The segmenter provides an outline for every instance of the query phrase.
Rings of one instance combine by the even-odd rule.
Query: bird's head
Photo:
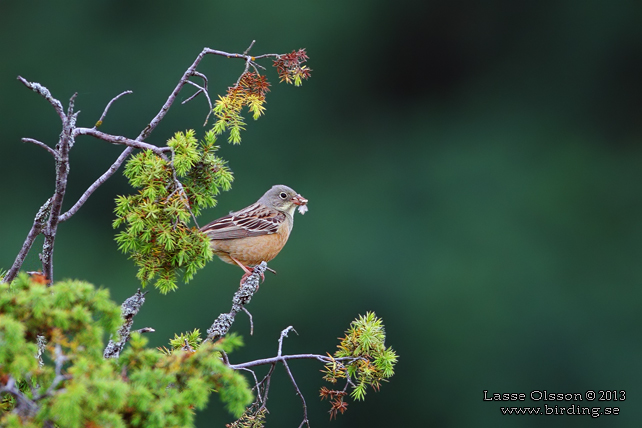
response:
[[[301,213],[306,212],[301,208],[307,208],[306,205],[308,200],[289,187],[284,185],[275,185],[260,198],[259,202],[268,207],[273,208],[279,211],[286,212],[293,216],[295,210],[298,206]]]

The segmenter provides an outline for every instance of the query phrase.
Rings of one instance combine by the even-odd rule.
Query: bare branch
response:
[[[298,334],[294,329],[293,326],[289,326],[281,332],[280,337],[278,341],[278,349],[277,356],[281,356],[282,354],[282,349],[283,339],[288,336],[289,331],[293,331]]]
[[[200,72],[196,71],[194,71],[193,74],[193,76],[203,79],[203,86],[207,92],[208,86],[208,79],[206,75]]]
[[[146,327],[134,331],[134,332],[139,333],[148,333],[155,332],[155,329],[150,327]]]
[[[185,82],[199,89],[195,93],[188,98],[181,102],[181,104],[185,104],[193,99],[201,93],[206,93],[205,89],[199,85],[194,82],[187,80],[189,81]],[[208,97],[208,102],[209,100],[209,95]],[[210,101],[210,105],[211,107],[211,103]]]
[[[71,379],[73,377],[70,375],[62,375],[62,369],[64,364],[69,358],[62,353],[61,345],[56,344],[54,349],[55,357],[55,376],[50,385],[43,395],[34,394],[34,402],[44,398],[51,396],[55,393],[56,388],[62,381]]]
[[[30,82],[18,75],[17,79],[26,86],[46,99],[54,108],[62,121],[66,121],[66,116],[64,112],[63,107],[59,100],[55,99],[47,88],[35,82]]]
[[[268,372],[259,384],[259,387],[257,391],[257,399],[262,403],[261,407],[266,409],[268,396],[271,380],[271,378],[276,366],[276,362],[272,363]],[[263,389],[262,394],[260,390],[260,385],[263,385]],[[259,399],[259,395],[261,398]]]
[[[326,363],[330,363],[334,361],[339,362],[345,361],[349,363],[360,359],[360,357],[347,357],[335,358],[333,359],[325,355],[313,354],[293,354],[291,355],[285,355],[255,360],[248,362],[237,364],[230,364],[229,367],[235,370],[243,369],[265,365],[274,364],[285,361],[303,359],[311,359]]]
[[[253,46],[255,44],[256,40],[252,40],[252,41],[248,47],[244,52],[243,55],[248,55],[249,52]]]
[[[122,136],[118,136],[109,134],[99,131],[95,128],[75,128],[73,132],[73,136],[84,135],[89,135],[102,140],[112,143],[112,144],[123,145],[143,150],[151,150],[152,152],[166,160],[168,159],[165,153],[171,150],[169,147],[160,147],[137,140],[133,140]]]
[[[34,219],[33,225],[26,238],[24,243],[15,260],[11,268],[2,280],[2,282],[11,283],[19,271],[37,236],[40,234],[44,227],[51,210],[52,198],[49,198],[39,209]]]
[[[74,113],[73,109],[76,93],[70,98],[67,116],[63,115],[62,131],[56,149],[59,155],[55,166],[56,177],[55,190],[52,200],[51,210],[46,227],[43,231],[45,237],[41,257],[43,269],[43,274],[52,284],[53,280],[53,258],[55,239],[63,202],[67,187],[67,182],[69,171],[69,153],[74,143],[74,136],[73,132],[77,120],[78,112]]]
[[[41,147],[48,151],[57,161],[58,157],[58,153],[53,149],[44,143],[40,141],[34,139],[28,138],[22,138],[21,141],[23,142],[27,142],[32,143]]]
[[[99,119],[96,123],[94,127],[95,128],[101,126],[108,111],[112,104],[121,97],[127,94],[130,94],[134,92],[130,90],[128,90],[121,93],[115,97],[110,100]]]
[[[121,306],[121,316],[124,322],[117,332],[118,338],[118,342],[111,339],[104,351],[103,358],[118,358],[131,334],[131,328],[133,324],[135,316],[145,302],[145,294],[139,288],[134,295],[125,300]],[[149,328],[145,328],[153,332],[154,330]]]
[[[252,57],[254,61],[255,60],[256,60],[264,58],[269,58],[267,57],[273,58],[277,58],[277,59],[281,57],[281,55],[277,54],[263,54],[258,56]]]
[[[283,361],[283,364],[290,379],[295,389],[297,394],[300,398],[302,402],[303,408],[303,419],[299,427],[299,428],[303,427],[304,424],[310,427],[308,417],[306,401],[297,384],[286,361]]]
[[[129,156],[134,149],[134,148],[129,145],[121,154],[105,173],[104,173],[90,186],[70,209],[59,217],[59,221],[62,222],[67,220],[77,212],[93,193],[117,171],[122,164]]]
[[[244,306],[250,302],[252,297],[259,287],[261,276],[267,268],[267,262],[262,262],[254,267],[251,275],[249,275],[241,285],[238,291],[234,294],[232,307],[229,313],[220,314],[218,317],[207,331],[208,335],[204,342],[212,341],[213,342],[226,335],[234,321],[236,315]]]
[[[286,360],[281,360],[291,381],[295,388],[297,393],[302,401],[304,414],[303,420],[299,426],[301,428],[305,423],[309,428],[309,423],[307,413],[307,406],[304,398],[292,374],[288,364]],[[282,351],[283,339],[288,336],[289,331],[293,331],[298,334],[293,326],[289,326],[281,332],[280,337],[278,341],[278,351],[277,356],[280,357],[282,356]]]
[[[254,329],[253,322],[253,318],[251,313],[244,307],[242,307],[242,310],[248,315],[250,323],[250,335],[253,335],[253,327]]]

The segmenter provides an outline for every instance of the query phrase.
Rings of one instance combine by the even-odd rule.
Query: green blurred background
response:
[[[317,400],[321,379],[318,363],[303,361],[290,365],[307,400],[313,426],[540,427],[635,426],[642,417],[641,384],[642,176],[642,4],[638,1],[388,1],[258,2],[236,1],[72,1],[64,2],[0,2],[0,117],[2,121],[0,267],[10,267],[38,209],[53,191],[53,161],[41,148],[19,142],[25,136],[55,144],[61,127],[48,103],[15,81],[18,74],[47,86],[64,104],[76,91],[80,126],[92,126],[111,97],[127,89],[135,91],[114,104],[101,130],[134,138],[160,108],[181,75],[204,46],[240,53],[256,38],[252,53],[282,53],[306,47],[314,76],[300,88],[278,84],[274,69],[266,72],[273,84],[264,118],[249,125],[240,147],[221,142],[221,153],[237,176],[232,191],[219,196],[219,205],[200,218],[203,223],[253,202],[274,183],[288,184],[310,200],[308,215],[298,217],[288,245],[271,265],[280,274],[268,277],[250,306],[256,333],[250,337],[247,317],[241,315],[233,328],[246,338],[246,348],[230,356],[234,363],[274,355],[280,330],[292,324],[299,333],[286,339],[284,352],[331,352],[351,320],[371,309],[384,319],[390,344],[400,355],[395,378],[334,421],[328,422],[328,403]],[[110,289],[119,303],[136,290],[135,267],[116,247],[111,226],[114,196],[132,191],[119,174],[98,190],[72,220],[60,226],[55,257],[56,276],[80,278]],[[208,327],[219,313],[228,309],[242,271],[216,260],[177,292],[165,297],[152,290],[135,326],[154,326],[151,345],[162,346],[176,332]],[[618,406],[619,416],[501,416],[498,403],[483,402],[483,391],[527,393],[534,390],[578,393],[602,389],[627,391],[626,402],[580,402],[584,406]],[[115,159],[123,148],[82,137],[73,149],[67,209]],[[297,427],[302,417],[300,402],[281,367],[272,382],[268,427]],[[181,107],[178,103],[147,141],[161,145],[177,130],[201,129],[208,107],[201,98]],[[198,69],[210,77],[210,95],[222,94],[244,68],[240,61],[208,56]],[[198,418],[198,426],[222,426],[232,420],[215,398]],[[23,267],[29,271],[40,267],[35,247]],[[179,95],[181,100],[193,93],[189,87]],[[527,399],[522,405],[545,405]]]

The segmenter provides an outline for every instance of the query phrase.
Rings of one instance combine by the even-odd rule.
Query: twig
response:
[[[207,331],[208,335],[204,342],[212,341],[213,342],[226,335],[234,321],[236,315],[244,306],[250,302],[252,297],[259,287],[261,276],[267,268],[267,262],[262,262],[253,268],[252,274],[245,279],[241,285],[238,291],[234,294],[232,307],[229,313],[224,313],[219,315],[212,325]]]
[[[128,90],[121,93],[113,98],[109,101],[99,119],[94,126],[94,128],[101,126],[108,111],[112,104],[121,97],[125,95],[133,93],[133,92],[134,91]]]
[[[248,47],[244,52],[243,55],[248,55],[249,52],[253,46],[255,44],[256,40],[252,40],[252,41]]]
[[[135,316],[145,302],[145,294],[139,288],[134,295],[125,300],[121,306],[121,316],[124,322],[117,332],[118,337],[118,341],[110,340],[104,351],[103,358],[118,358],[131,334],[131,328],[133,324]],[[155,331],[148,327],[151,331]]]
[[[302,402],[303,408],[303,419],[299,427],[300,428],[305,424],[310,428],[308,417],[306,401],[297,384],[286,361],[283,361],[283,364],[290,379],[295,389],[297,394],[300,398]]]
[[[44,394],[34,396],[34,402],[44,398],[51,396],[55,393],[56,388],[62,381],[71,379],[73,377],[70,375],[62,375],[62,369],[64,364],[69,358],[64,355],[61,348],[60,344],[56,344],[54,349],[55,355],[55,376],[50,385],[47,389]]]
[[[281,360],[291,381],[298,395],[302,401],[303,407],[304,416],[302,421],[298,428],[301,428],[305,423],[309,428],[309,423],[307,413],[307,406],[304,398],[292,374],[288,364],[286,360]],[[278,349],[277,356],[280,357],[282,356],[282,351],[283,339],[288,336],[289,331],[293,331],[298,334],[292,326],[288,326],[286,329],[282,330],[280,337],[278,341]]]
[[[95,128],[75,128],[73,132],[74,137],[80,135],[89,135],[108,142],[119,145],[124,145],[142,150],[151,150],[152,152],[166,160],[168,159],[165,153],[171,150],[169,147],[160,147],[137,140],[133,140],[122,136],[118,136],[109,134],[99,131]]]
[[[274,364],[285,361],[303,359],[311,359],[326,363],[331,363],[332,361],[341,362],[352,362],[361,359],[361,357],[344,357],[331,359],[327,356],[316,354],[294,354],[290,355],[285,355],[255,360],[248,362],[237,364],[230,364],[230,368],[235,369],[233,370],[243,369],[265,365]]]
[[[261,408],[267,409],[267,402],[268,396],[271,380],[272,375],[276,367],[276,362],[272,363],[268,372],[263,379],[260,384],[264,384],[263,388],[262,397],[260,401],[262,402]],[[257,391],[257,399],[259,396],[259,391]]]
[[[250,335],[253,335],[253,318],[251,313],[244,307],[242,307],[242,310],[248,315],[250,323]]]
[[[155,332],[155,329],[154,329],[150,327],[144,327],[146,328],[137,329],[139,330],[134,330],[134,332],[139,333],[146,333]]]
[[[42,354],[45,352],[46,342],[47,344],[46,338],[42,335],[37,335],[36,340],[37,346],[38,352],[37,350],[36,358],[38,362],[39,367],[41,368],[44,366],[44,362],[42,358]]]
[[[18,75],[17,79],[26,86],[46,99],[54,108],[60,119],[64,122],[66,118],[63,107],[59,100],[55,99],[47,88],[35,82],[30,82]]]
[[[293,326],[289,326],[281,332],[280,337],[278,341],[278,350],[277,355],[279,358],[282,354],[282,349],[283,339],[288,336],[289,331],[293,331],[298,334],[294,329]]]
[[[211,107],[211,101],[209,100],[209,96],[206,92],[205,88],[204,88],[196,83],[188,80],[189,81],[185,82],[199,89],[195,93],[183,101],[182,100],[181,104],[185,104],[193,99],[201,93],[202,93],[206,94],[208,101]]]
[[[49,146],[42,142],[31,138],[22,138],[21,141],[23,142],[27,142],[32,143],[41,147],[48,151],[53,157],[57,160],[59,156],[57,152]]]
[[[259,385],[258,379],[254,370],[248,369],[250,368],[244,368],[246,369],[241,369],[251,373],[253,378],[255,382],[255,386],[251,389],[257,389],[257,398],[261,397],[260,396],[258,393],[258,389]],[[229,365],[229,360],[224,360],[225,364]]]
[[[49,215],[51,208],[52,198],[49,198],[41,207],[38,211],[34,219],[34,221],[22,247],[17,256],[12,266],[2,281],[6,283],[12,282],[20,269],[36,238],[41,232],[44,227],[46,220]]]
[[[134,148],[129,145],[121,154],[105,173],[104,173],[91,185],[89,187],[72,207],[66,212],[60,216],[59,221],[62,222],[67,220],[77,212],[93,193],[117,171],[122,164],[129,156],[133,152]]]

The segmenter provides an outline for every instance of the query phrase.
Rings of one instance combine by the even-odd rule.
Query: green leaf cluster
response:
[[[382,320],[376,316],[374,312],[369,312],[352,322],[341,341],[334,355],[335,358],[351,357],[356,359],[345,365],[339,364],[335,361],[326,364],[324,378],[334,384],[339,378],[349,377],[354,385],[351,395],[354,399],[364,400],[367,386],[371,386],[378,391],[381,382],[394,375],[394,367],[398,358],[394,350],[390,347],[386,348],[385,343],[385,330]]]
[[[117,197],[116,202],[114,228],[125,225],[125,229],[117,234],[116,239],[120,250],[129,254],[139,268],[137,276],[144,285],[156,277],[155,285],[163,294],[176,289],[176,277],[182,272],[183,281],[187,281],[213,257],[207,237],[194,226],[189,225],[193,218],[199,215],[203,209],[215,206],[217,196],[221,190],[230,190],[233,177],[225,162],[214,154],[217,150],[215,132],[207,132],[202,142],[197,142],[192,129],[184,133],[178,132],[167,142],[172,151],[172,159],[163,158],[148,150],[133,156],[127,163],[124,173],[133,187],[140,189],[137,194]]]
[[[216,391],[228,410],[238,418],[253,398],[245,377],[229,368],[220,358],[221,352],[230,352],[239,345],[239,338],[203,344],[197,351],[175,351],[166,356],[158,350],[146,348],[147,341],[138,333],[132,335],[129,348],[116,360],[102,358],[103,338],[108,333],[114,334],[121,321],[119,307],[111,301],[107,290],[96,289],[86,282],[66,280],[47,287],[22,274],[10,285],[0,283],[0,390],[13,381],[19,386],[20,401],[15,393],[1,392],[0,427],[39,427],[52,424],[71,428],[107,426],[119,428],[132,427],[189,427],[194,425],[195,411],[205,408],[212,390]],[[46,348],[42,366],[38,363],[36,341],[38,336],[45,337]],[[29,411],[25,412],[25,403],[29,403]]]

